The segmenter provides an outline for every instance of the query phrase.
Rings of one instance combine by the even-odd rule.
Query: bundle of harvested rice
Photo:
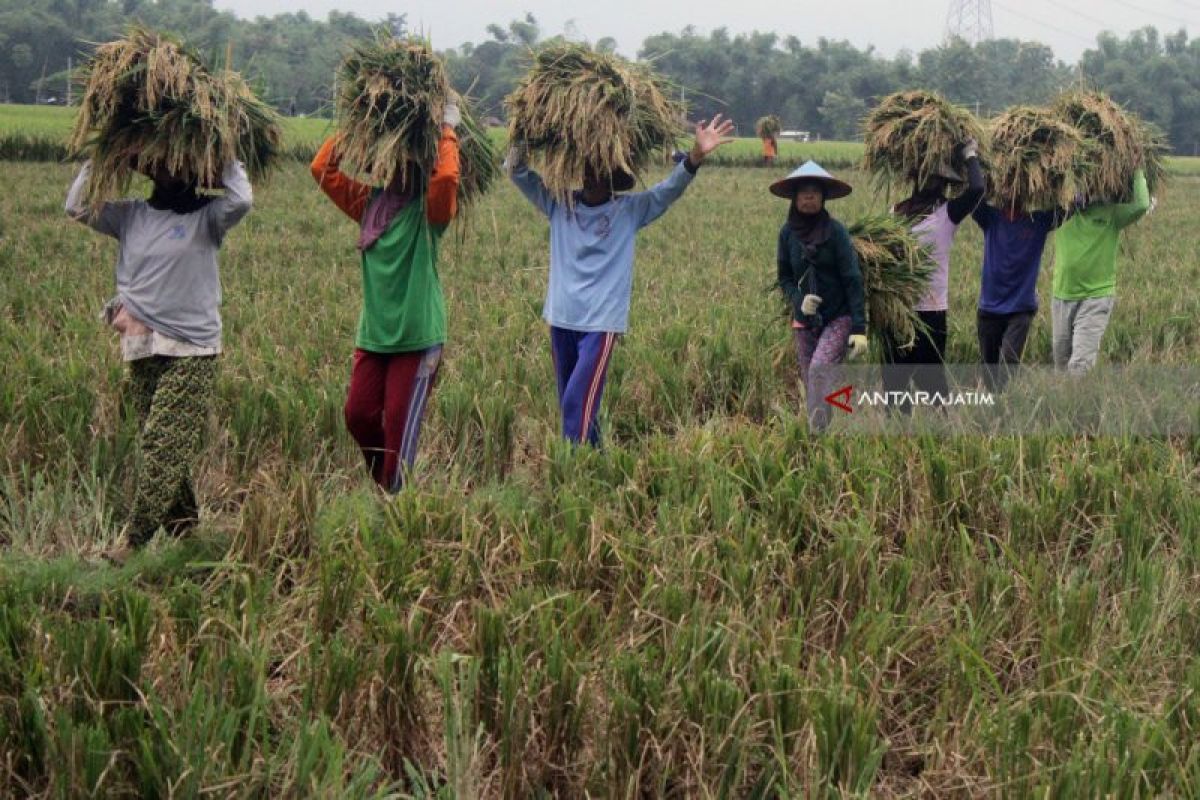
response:
[[[340,64],[337,75],[336,111],[341,139],[338,151],[345,167],[375,185],[386,186],[399,175],[401,182],[407,178],[406,164],[414,163],[426,182],[436,165],[445,102],[452,92],[444,67],[426,40],[396,37],[382,30],[371,39],[357,42]],[[484,127],[475,120],[466,98],[458,98],[462,121],[458,128],[461,170],[458,197],[465,204],[481,196],[499,173],[498,157]]]
[[[153,173],[161,169],[206,188],[217,187],[224,165],[234,159],[243,161],[252,179],[262,178],[279,155],[282,131],[277,114],[256,95],[239,75],[230,71],[210,72],[197,53],[175,38],[135,25],[123,38],[99,46],[81,70],[83,88],[81,105],[69,144],[72,153],[93,159],[92,176],[85,195],[93,206],[126,191],[135,171]]]
[[[919,242],[904,223],[890,215],[873,215],[861,219],[847,228],[860,263],[864,284],[868,330],[871,336],[881,341],[887,335],[903,346],[909,346],[914,342],[919,321],[914,308],[926,292],[934,266],[929,250]]]
[[[894,182],[900,183],[914,179],[921,185],[948,166],[962,176],[966,173],[959,146],[969,138],[974,138],[982,147],[985,142],[984,127],[969,111],[948,101],[937,93],[920,90],[911,90],[892,94],[882,100],[864,119],[865,151],[862,168],[872,173],[878,187],[887,188]]]
[[[773,139],[778,137],[781,131],[781,122],[778,116],[773,114],[761,117],[755,122],[755,129],[757,137],[761,139]]]
[[[1067,208],[1085,188],[1090,174],[1092,148],[1079,130],[1050,109],[1026,106],[1020,106],[1008,110],[993,120],[990,127],[993,156],[989,176],[991,183],[990,201],[998,208],[1028,210]]]
[[[1084,192],[1089,199],[1114,202],[1130,199],[1133,174],[1138,167],[1144,168],[1151,192],[1156,192],[1165,179],[1164,157],[1168,148],[1165,138],[1159,130],[1136,115],[1124,109],[1104,93],[1088,91],[1072,91],[1059,96],[1054,107],[1064,120],[1078,128],[1085,138],[1095,145],[1092,154],[1092,168]]]
[[[670,151],[683,132],[684,106],[669,99],[669,85],[644,65],[632,63],[612,54],[596,52],[583,45],[567,43],[544,48],[534,55],[532,67],[506,100],[509,114],[509,141],[524,143],[547,188],[558,198],[569,202],[572,190],[581,187],[588,172],[601,177],[623,172],[636,177],[659,151]]]

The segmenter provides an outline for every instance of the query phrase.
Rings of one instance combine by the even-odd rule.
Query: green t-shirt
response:
[[[1115,293],[1116,260],[1120,231],[1143,216],[1149,208],[1149,193],[1144,171],[1138,170],[1135,174],[1133,184],[1133,199],[1127,204],[1101,204],[1088,207],[1070,216],[1055,233],[1053,296],[1058,299],[1073,300],[1110,296]]]
[[[356,342],[357,348],[376,353],[412,352],[443,343],[446,336],[446,315],[444,299],[436,266],[439,241],[445,230],[445,226],[434,226],[427,221],[423,197],[420,202],[413,202],[400,212],[376,242],[362,254],[363,302]]]

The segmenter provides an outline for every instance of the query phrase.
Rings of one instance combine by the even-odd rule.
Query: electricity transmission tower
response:
[[[960,38],[971,44],[976,44],[993,38],[994,34],[992,13],[990,0],[951,0],[947,17],[945,35],[947,41],[956,38]]]

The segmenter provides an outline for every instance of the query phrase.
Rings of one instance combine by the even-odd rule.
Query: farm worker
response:
[[[93,167],[90,161],[83,166],[66,196],[65,210],[70,217],[118,241],[115,295],[104,308],[105,321],[119,333],[123,361],[129,362],[130,378],[127,391],[139,421],[137,443],[140,454],[132,503],[125,528],[125,539],[105,555],[117,564],[148,543],[161,527],[171,536],[182,536],[197,524],[199,510],[194,491],[193,470],[203,442],[205,426],[214,400],[217,357],[221,352],[220,286],[217,253],[225,236],[252,207],[252,189],[242,164],[233,161],[224,166],[221,181],[225,192],[220,196],[198,195],[196,183],[177,178],[161,168],[152,173],[153,189],[149,198],[106,202],[96,210],[82,199]]]
[[[632,189],[636,179],[624,170],[611,175],[586,174],[582,191],[576,191],[572,205],[555,200],[538,175],[527,167],[524,143],[517,143],[509,152],[507,167],[514,184],[550,221],[550,272],[543,317],[550,327],[550,347],[556,375],[562,437],[574,443],[600,444],[597,420],[609,361],[618,336],[627,331],[637,231],[659,218],[687,189],[705,158],[719,146],[731,141],[732,123],[717,116],[710,122],[696,125],[694,147],[663,181],[644,192],[618,194]]]
[[[977,310],[977,334],[987,382],[990,388],[1001,389],[1007,382],[1010,370],[1020,364],[1027,337],[1038,308],[1036,285],[1046,238],[1061,222],[1064,213],[1058,211],[1027,211],[1014,202],[1001,209],[983,201],[971,215],[984,234],[984,249],[980,293]]]
[[[1144,170],[1138,168],[1132,180],[1133,199],[1127,203],[1101,203],[1086,205],[1073,211],[1055,234],[1055,248],[1052,311],[1052,345],[1055,368],[1074,374],[1084,374],[1095,365],[1101,340],[1109,322],[1115,298],[1116,257],[1120,232],[1146,214],[1150,206],[1149,192]]]
[[[867,350],[864,287],[858,259],[846,227],[825,209],[825,202],[850,195],[852,186],[835,178],[811,159],[786,177],[770,185],[771,194],[790,200],[787,218],[779,233],[777,251],[778,285],[792,305],[792,327],[796,343],[800,375],[805,386],[809,425],[815,430],[823,430],[829,423],[829,409],[824,400],[836,379],[835,367],[848,355],[861,357]]]
[[[911,346],[885,336],[883,382],[887,392],[906,392],[910,384],[927,393],[946,395],[948,390],[945,368],[950,254],[954,238],[959,226],[982,199],[985,188],[984,177],[978,157],[978,145],[974,139],[969,139],[960,145],[967,172],[967,188],[948,202],[944,194],[949,183],[961,183],[961,176],[946,164],[919,187],[914,180],[914,194],[893,208],[893,213],[912,221],[911,230],[931,252],[935,266],[928,291],[915,307],[921,325]],[[900,409],[905,413],[911,413],[911,407],[901,404]]]
[[[409,164],[382,190],[357,182],[339,170],[338,136],[326,139],[310,165],[312,176],[336,206],[361,226],[356,244],[360,255],[363,295],[344,415],[347,428],[361,450],[373,480],[387,492],[399,492],[415,460],[422,421],[441,360],[446,333],[446,310],[437,268],[438,243],[456,213],[460,165],[456,128],[462,117],[455,98],[446,100],[436,166],[426,184],[415,164]]]
[[[766,165],[772,165],[777,156],[778,149],[776,136],[762,137],[762,151],[763,163]]]

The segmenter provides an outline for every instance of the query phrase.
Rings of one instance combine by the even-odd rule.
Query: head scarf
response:
[[[813,250],[828,240],[830,233],[830,224],[831,218],[828,212],[824,207],[824,201],[820,211],[814,214],[804,214],[796,209],[794,193],[789,209],[787,224],[791,231],[805,246],[811,256]],[[803,181],[796,185],[796,195],[805,186],[813,182]],[[825,195],[824,185],[817,183],[822,192],[823,199]]]

